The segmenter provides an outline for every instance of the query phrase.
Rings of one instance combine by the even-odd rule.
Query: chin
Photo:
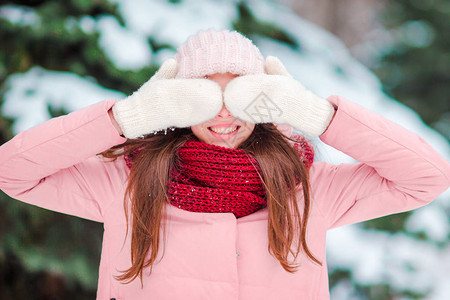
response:
[[[236,144],[235,146],[232,142],[231,144],[226,142],[212,142],[214,143],[210,143],[217,146],[226,147],[224,148],[229,148],[233,149],[236,148]]]

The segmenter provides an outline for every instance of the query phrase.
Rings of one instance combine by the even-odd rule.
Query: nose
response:
[[[224,103],[221,110],[218,114],[217,117],[219,117],[226,118],[231,116],[230,112],[228,110],[225,105]]]

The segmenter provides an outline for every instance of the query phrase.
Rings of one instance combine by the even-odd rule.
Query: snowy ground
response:
[[[431,242],[420,241],[403,234],[390,235],[384,232],[363,230],[357,225],[348,226],[330,231],[328,237],[328,258],[330,269],[339,268],[351,270],[355,281],[361,284],[380,284],[387,283],[397,289],[418,292],[431,291],[429,299],[450,299],[450,247],[448,241],[450,234],[450,224],[448,214],[450,210],[450,193],[448,189],[437,201],[414,212],[408,219],[407,228],[409,232],[424,232]],[[293,37],[301,46],[299,51],[263,37],[255,37],[254,41],[265,56],[272,55],[278,56],[292,75],[307,87],[323,97],[338,94],[381,114],[420,135],[444,156],[450,159],[450,150],[446,140],[423,123],[415,112],[383,94],[379,80],[366,68],[351,57],[342,43],[329,33],[301,19],[289,10],[266,1],[250,1],[250,6],[259,20],[275,23]],[[145,39],[150,35],[160,43],[179,45],[190,35],[201,29],[214,28],[231,28],[231,21],[237,17],[234,1],[185,0],[175,6],[167,1],[115,0],[119,3],[120,11],[126,22],[126,27],[121,27],[115,19],[107,16],[97,22],[87,16],[80,21],[85,31],[99,30],[101,34],[100,42],[105,52],[119,68],[133,70],[151,62],[159,63],[175,54],[168,50],[153,54]],[[23,74],[15,74],[8,78],[3,111],[6,115],[16,118],[13,129],[16,133],[47,120],[49,116],[46,108],[48,103],[72,111],[107,98],[121,99],[125,96],[119,92],[102,88],[91,78],[83,78],[75,74],[51,71],[36,67]],[[316,140],[318,159],[334,163],[353,162],[352,158]],[[351,299],[352,286],[343,282],[332,290],[332,299]],[[22,17],[23,22],[40,22],[27,11],[28,17]],[[15,16],[20,23],[20,9]],[[4,13],[0,12],[0,17],[5,17]]]

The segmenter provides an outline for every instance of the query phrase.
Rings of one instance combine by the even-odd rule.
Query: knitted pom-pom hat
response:
[[[257,47],[247,38],[237,31],[208,29],[210,30],[202,30],[187,39],[187,41],[178,48],[175,58],[178,63],[179,69],[176,78],[199,78],[216,73],[231,73],[237,75],[241,75],[260,74],[264,73],[264,58]]]

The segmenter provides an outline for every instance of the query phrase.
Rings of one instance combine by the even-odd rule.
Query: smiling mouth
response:
[[[208,127],[209,130],[215,134],[224,135],[226,135],[237,132],[241,126],[233,126],[231,127],[219,127],[211,128],[213,127]]]

